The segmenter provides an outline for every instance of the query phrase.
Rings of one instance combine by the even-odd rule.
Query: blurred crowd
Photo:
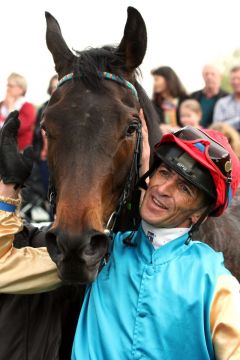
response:
[[[153,77],[153,102],[159,116],[160,127],[163,133],[169,132],[181,127],[189,125],[200,128],[211,128],[222,132],[229,140],[238,157],[240,157],[240,140],[239,136],[240,128],[240,65],[231,69],[229,76],[230,83],[232,88],[232,94],[228,93],[221,88],[221,73],[214,65],[205,65],[202,70],[202,74],[204,82],[204,88],[196,91],[190,94],[187,93],[180,79],[172,68],[165,66],[154,69],[151,73]]]
[[[184,86],[175,71],[171,68],[167,66],[162,66],[156,69],[152,70],[153,84],[153,90],[152,101],[159,117],[159,125],[163,133],[171,132],[181,127],[189,125],[199,128],[211,128],[222,132],[228,139],[240,159],[240,66],[233,67],[229,74],[229,78],[232,89],[232,93],[228,93],[221,88],[221,73],[214,65],[205,65],[202,71],[204,83],[203,89],[198,90],[190,94],[185,90]],[[35,162],[32,176],[29,181],[30,187],[26,187],[23,192],[23,207],[24,215],[32,220],[33,217],[32,210],[37,207],[41,207],[49,214],[47,199],[48,183],[49,176],[47,165],[47,141],[40,125],[42,115],[47,104],[48,100],[38,109],[32,104],[27,101],[25,96],[27,91],[27,81],[22,75],[15,73],[11,73],[7,80],[7,86],[5,98],[0,103],[0,127],[2,126],[9,113],[14,110],[19,110],[20,126],[18,136],[18,144],[20,151],[28,146],[33,144]],[[50,97],[57,88],[58,76],[56,74],[50,79],[47,92]],[[40,216],[42,222],[45,215],[44,213],[39,214],[35,211],[36,222]],[[44,220],[49,221],[49,215]]]
[[[29,146],[33,146],[34,154],[34,164],[32,174],[22,192],[22,214],[27,220],[39,222],[51,220],[51,215],[49,205],[47,200],[48,184],[49,177],[47,163],[47,142],[46,137],[40,125],[42,114],[48,102],[48,99],[38,110],[35,105],[26,100],[27,86],[27,81],[22,75],[15,73],[11,73],[7,79],[7,85],[5,98],[0,103],[0,126],[1,128],[8,115],[11,111],[18,110],[19,114],[20,125],[18,133],[18,146],[21,151]],[[58,80],[57,74],[50,79],[47,92],[50,97],[56,89]]]

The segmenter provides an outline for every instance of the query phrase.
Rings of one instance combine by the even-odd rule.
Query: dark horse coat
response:
[[[209,218],[206,222],[202,224],[198,232],[194,236],[195,239],[201,239],[201,241],[206,243],[217,251],[223,252],[225,265],[240,282],[240,267],[239,263],[240,255],[240,239],[239,232],[240,210],[240,187],[239,187],[233,199],[230,207],[225,211],[223,215],[217,218]]]
[[[54,291],[33,295],[16,295],[0,294],[0,360],[69,360],[76,326],[84,292],[84,288],[71,286],[64,286]],[[23,231],[15,237],[14,246],[20,248],[25,246],[38,247],[45,246],[44,233],[29,225],[25,225]]]

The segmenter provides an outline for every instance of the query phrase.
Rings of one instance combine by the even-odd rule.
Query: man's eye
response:
[[[191,192],[188,186],[184,184],[180,184],[180,186],[179,184],[180,190],[189,195],[191,195]]]
[[[169,176],[169,172],[168,171],[164,169],[160,169],[159,172],[160,175],[165,177]]]

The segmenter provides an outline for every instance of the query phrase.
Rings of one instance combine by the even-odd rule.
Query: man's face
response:
[[[203,77],[205,84],[205,85],[207,88],[220,87],[221,77],[220,72],[213,66],[212,66],[208,65],[210,66],[205,66],[203,70]]]
[[[150,180],[149,185],[144,197],[140,212],[143,220],[152,225],[161,228],[190,227],[195,222],[196,222],[199,216],[199,209],[201,208],[203,197],[203,193],[194,186],[164,164],[161,164],[153,175]]]
[[[240,70],[239,70],[232,72],[230,75],[230,82],[234,93],[240,94]]]

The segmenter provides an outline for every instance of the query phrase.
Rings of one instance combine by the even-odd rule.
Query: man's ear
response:
[[[189,218],[189,219],[191,226],[197,223],[197,222],[206,210],[207,208],[205,207],[203,207],[199,209],[194,212]],[[206,221],[207,217],[206,215],[206,217],[203,221],[202,223]]]

